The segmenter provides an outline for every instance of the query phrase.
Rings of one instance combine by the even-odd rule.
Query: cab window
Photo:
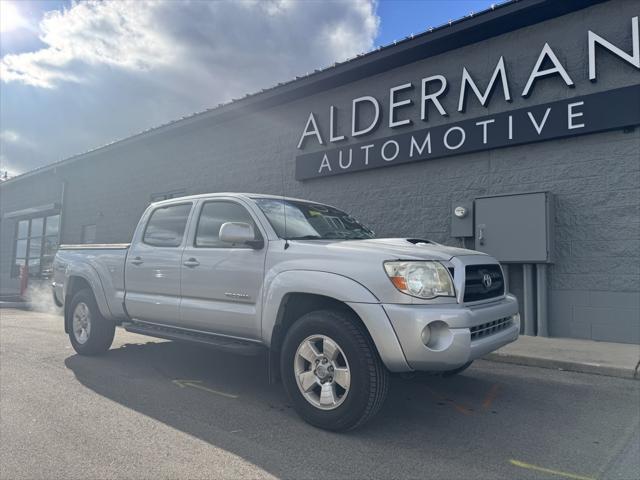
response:
[[[222,225],[227,222],[241,222],[250,224],[253,228],[257,239],[261,238],[260,233],[254,221],[246,208],[237,203],[228,201],[216,201],[205,203],[202,207],[198,222],[195,239],[194,246],[202,248],[230,248],[236,246],[229,243],[223,242],[219,239],[219,232]]]
[[[157,208],[151,215],[147,224],[143,237],[143,242],[151,246],[166,247],[178,247],[182,242],[188,218],[192,205],[190,204],[169,205],[171,206]]]

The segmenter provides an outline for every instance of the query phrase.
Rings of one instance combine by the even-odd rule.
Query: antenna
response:
[[[285,170],[284,165],[285,161],[283,161],[282,176],[282,205],[283,209],[284,227],[284,235],[285,239],[284,250],[288,249],[290,245],[288,239],[286,212],[285,187]]]

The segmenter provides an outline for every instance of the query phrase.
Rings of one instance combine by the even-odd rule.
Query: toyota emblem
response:
[[[491,287],[492,283],[492,279],[490,274],[486,273],[483,275],[482,282],[483,286],[488,290]]]

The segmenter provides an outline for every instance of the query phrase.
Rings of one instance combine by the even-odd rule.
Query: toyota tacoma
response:
[[[130,244],[61,245],[54,262],[53,299],[64,308],[64,327],[77,354],[98,355],[110,349],[116,326],[148,336],[201,343],[240,353],[267,353],[270,378],[281,381],[296,411],[309,423],[330,430],[349,430],[364,424],[381,408],[387,392],[390,374],[417,371],[457,373],[469,366],[472,361],[518,338],[520,326],[517,299],[506,292],[501,266],[494,258],[480,252],[446,246],[420,238],[376,238],[373,232],[347,213],[328,205],[297,199],[256,194],[218,193],[175,198],[151,204],[141,217]]]

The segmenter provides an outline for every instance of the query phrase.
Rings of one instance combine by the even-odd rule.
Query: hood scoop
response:
[[[407,238],[406,241],[414,245],[426,244],[435,245],[436,245],[436,243],[426,239],[411,238]]]

